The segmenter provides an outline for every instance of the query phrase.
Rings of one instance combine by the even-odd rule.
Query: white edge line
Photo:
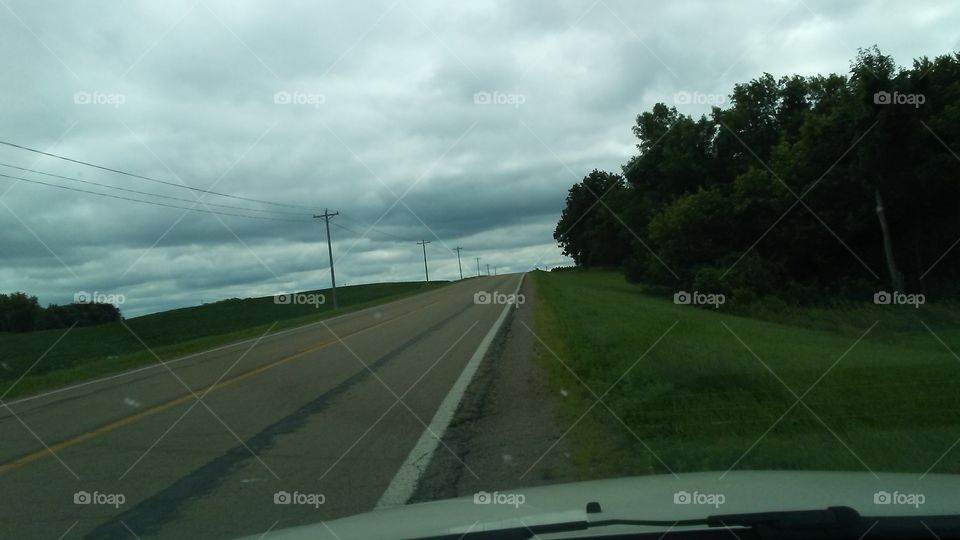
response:
[[[405,504],[413,494],[423,473],[429,464],[442,436],[449,425],[468,387],[495,337],[505,320],[509,310],[515,306],[507,304],[489,331],[485,336],[461,373],[440,405],[429,425],[422,433],[420,437],[393,478],[376,505],[377,509]],[[523,273],[514,294],[519,292],[526,274]]]
[[[24,397],[14,400],[5,401],[9,406],[38,399],[80,388],[101,383],[128,376],[144,371],[155,369],[162,366],[158,364],[149,364],[149,365],[86,381],[76,384],[59,388],[46,392]],[[422,293],[418,293],[383,304],[376,305],[324,319],[272,333],[262,338],[261,342],[266,342],[276,337],[299,331],[303,331],[316,326],[343,318],[353,316],[378,309],[382,309],[388,306],[428,294],[436,291],[427,290]],[[256,336],[239,341],[231,342],[223,345],[189,354],[164,362],[168,365],[178,363],[192,358],[241,346],[257,340]]]

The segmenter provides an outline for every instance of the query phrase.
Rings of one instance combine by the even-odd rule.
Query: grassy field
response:
[[[960,473],[960,446],[952,448],[960,436],[960,360],[947,349],[960,352],[958,306],[865,306],[840,310],[799,310],[777,315],[777,321],[737,316],[717,310],[675,304],[669,299],[645,294],[642,287],[626,283],[620,274],[603,272],[534,273],[540,298],[536,309],[538,332],[555,354],[543,350],[540,359],[549,370],[554,391],[567,393],[560,406],[562,429],[574,423],[596,400],[577,377],[603,399],[569,432],[579,476],[586,478],[654,473],[738,469],[796,469]]]
[[[335,312],[329,302],[315,307],[311,305],[276,305],[271,297],[228,300],[137,317],[118,323],[89,327],[28,333],[0,333],[0,394],[7,391],[22,374],[30,372],[3,397],[8,399],[155,362],[156,358],[144,345],[165,360],[246,338],[259,336],[272,327],[273,332],[400,298],[426,290],[427,285],[417,282],[403,282],[337,287],[338,308]],[[429,288],[439,287],[444,283],[430,283]],[[325,294],[329,300],[329,290],[313,291]]]

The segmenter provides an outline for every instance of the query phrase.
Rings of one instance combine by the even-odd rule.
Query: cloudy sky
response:
[[[594,168],[618,170],[635,149],[630,129],[635,116],[660,100],[692,115],[706,112],[736,84],[763,74],[845,72],[858,47],[877,44],[900,64],[956,50],[960,42],[960,3],[949,1],[770,0],[766,1],[489,1],[233,2],[211,0],[147,2],[43,2],[0,0],[0,140],[196,189],[190,190],[122,175],[0,145],[0,163],[65,176],[73,181],[0,166],[0,174],[177,206],[293,221],[254,219],[147,205],[0,177],[0,292],[29,291],[43,302],[68,303],[78,290],[125,294],[127,317],[217,299],[326,287],[329,280],[324,230],[311,209],[339,210],[333,231],[337,278],[341,284],[423,279],[422,254],[416,240],[427,239],[432,280],[459,277],[454,246],[463,246],[464,272],[476,273],[475,256],[505,272],[567,263],[551,238],[568,187]],[[170,197],[165,199],[82,184],[77,179]],[[279,206],[203,193],[200,189],[291,206]]]

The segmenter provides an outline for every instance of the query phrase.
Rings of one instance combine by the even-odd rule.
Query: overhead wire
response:
[[[348,221],[352,222],[357,226],[364,228],[368,232],[373,231],[380,234],[391,237],[398,240],[403,241],[412,241],[408,239],[385,231],[384,231],[373,226],[369,226],[352,219],[341,216]],[[339,225],[342,228],[350,231],[361,236],[365,236],[365,234],[351,229],[347,229],[345,226]]]
[[[6,141],[0,140],[0,145],[11,147],[50,157],[123,175],[175,187],[213,195],[274,206],[305,209],[315,211],[316,207],[284,203],[224,193],[163,180],[104,166],[81,160],[75,159]]]
[[[198,203],[204,206],[210,206],[238,210],[279,214],[305,217],[305,214],[301,212],[297,212],[278,210],[261,209],[228,205],[204,201],[194,200],[154,193],[137,190],[71,177],[18,166],[0,162],[0,166],[18,170],[90,185],[132,193],[148,196],[189,203]]]
[[[207,209],[181,206],[116,195],[45,182],[38,180],[9,175],[0,173],[0,177],[67,190],[134,202],[152,205],[185,210],[195,212],[263,220],[293,222],[309,222],[309,220],[300,220],[262,216],[256,216],[211,210]],[[199,202],[195,204],[203,204]]]
[[[200,201],[117,186],[43,171],[0,162],[0,166],[22,171],[117,191],[191,204],[189,207],[71,187],[12,175],[0,174],[1,177],[39,185],[144,204],[210,214],[274,221],[299,222],[307,222],[307,219],[290,219],[268,216],[258,216],[212,210],[205,207],[213,207],[246,212],[255,212],[308,217],[298,212],[252,208],[205,201]],[[0,140],[0,145],[6,146],[110,172],[130,177],[210,195],[279,207],[294,208],[315,211],[317,207],[284,203],[230,194],[176,183],[60,155],[7,141]],[[402,241],[410,241],[401,236],[343,217],[366,231],[362,232],[336,222],[331,222],[334,226],[360,236],[365,236],[374,233]],[[202,204],[205,208],[195,208]]]

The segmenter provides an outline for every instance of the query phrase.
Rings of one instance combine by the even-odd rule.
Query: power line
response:
[[[335,222],[331,223],[336,227],[354,234],[361,237],[367,237],[367,234],[350,227]],[[368,229],[367,233],[372,232],[382,233],[395,238],[406,241],[406,239],[399,238],[394,235],[381,231],[374,229]]]
[[[210,206],[247,211],[270,213],[305,217],[304,213],[278,210],[269,210],[235,206],[182,198],[148,192],[136,190],[70,177],[22,167],[0,162],[0,166],[23,171],[47,176],[86,184],[111,189],[154,197],[190,203],[198,203],[206,206]]]
[[[358,224],[362,227],[366,227],[366,232],[362,232],[347,226],[341,224],[333,223],[333,225],[342,229],[350,232],[358,236],[366,238],[372,232],[387,236],[400,241],[409,241],[409,239],[378,229],[371,227],[367,227],[355,221],[353,222]]]
[[[368,226],[355,220],[346,219],[361,227],[368,231],[373,231],[383,235],[388,236],[401,241],[409,241],[409,239],[378,229],[373,226]],[[342,227],[343,228],[361,236],[366,236],[366,234],[349,229]]]
[[[334,226],[352,233],[358,236],[363,237],[367,237],[367,234],[342,224],[333,223]],[[385,234],[392,237],[405,241],[407,240],[385,232],[376,229],[368,228],[367,233],[372,232]]]
[[[157,179],[104,166],[51,153],[1,140],[0,145],[3,145],[75,163],[131,177],[136,178],[171,186],[224,197],[275,206],[304,209],[309,210],[316,210],[312,207],[276,202],[228,194]]]
[[[341,224],[335,223],[333,223],[334,226],[346,231],[350,232],[359,236],[363,236],[363,234],[351,228]]]
[[[13,176],[0,173],[0,177],[67,190],[134,202],[164,207],[173,208],[196,212],[244,218],[274,221],[297,222],[305,222],[309,220],[299,220],[261,216],[253,216],[241,214],[231,213],[199,208],[194,208],[168,204],[99,192],[44,182],[42,181]]]

